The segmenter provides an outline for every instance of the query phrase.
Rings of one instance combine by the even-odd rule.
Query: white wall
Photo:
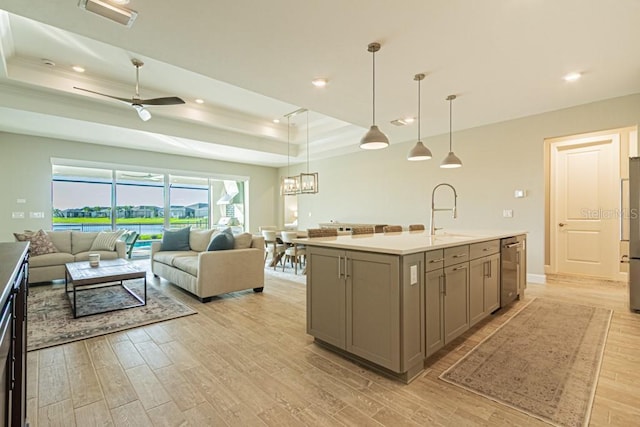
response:
[[[431,191],[437,183],[446,182],[455,186],[458,192],[459,218],[453,221],[447,213],[437,214],[436,225],[452,229],[496,229],[528,231],[528,271],[533,274],[544,274],[544,139],[554,137],[637,125],[640,118],[640,94],[628,96],[457,132],[453,136],[453,148],[464,164],[463,169],[443,170],[438,166],[448,151],[448,134],[423,140],[435,155],[432,160],[421,162],[408,162],[405,155],[416,141],[401,143],[393,141],[388,149],[377,151],[362,151],[340,157],[310,162],[310,171],[319,173],[319,193],[314,195],[302,195],[298,197],[299,229],[306,229],[331,220],[350,222],[398,224],[423,223],[428,226]],[[437,205],[449,206],[451,199],[445,188],[437,193]],[[527,190],[527,197],[515,200],[513,192],[517,189]],[[502,209],[513,209],[513,218],[502,218]],[[292,167],[291,173],[298,173],[301,169]],[[280,174],[284,174],[287,169],[280,169]]]
[[[278,224],[278,206],[274,201],[279,199],[279,188],[277,184],[277,169],[273,168],[179,156],[144,151],[124,149],[92,144],[5,133],[0,133],[0,226],[0,241],[13,241],[12,233],[26,229],[51,229],[51,157],[128,165],[150,168],[212,174],[225,174],[249,177],[249,223],[250,231],[257,232],[259,226],[265,224]],[[45,219],[29,219],[29,212],[45,212]],[[15,211],[25,212],[26,219],[12,219],[11,214]],[[25,204],[17,204],[16,199],[27,199]]]

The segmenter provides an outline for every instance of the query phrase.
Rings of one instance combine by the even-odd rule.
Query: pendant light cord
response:
[[[309,117],[309,113],[307,109],[306,116],[306,130],[307,150],[307,175],[309,172]]]
[[[452,152],[452,99],[453,98],[449,99],[450,107],[450,136],[449,140],[450,144],[450,152]]]
[[[375,51],[373,51],[372,54],[372,58],[373,82],[372,86],[373,90],[372,89],[373,95],[373,113],[372,122],[375,127]]]
[[[291,176],[290,175],[290,118],[288,115],[287,120],[287,139],[288,143],[287,148],[288,167],[287,168],[287,177]]]
[[[420,121],[421,113],[421,90],[420,92],[421,86],[421,79],[419,79],[418,82],[418,141],[420,141],[421,131],[421,119]]]

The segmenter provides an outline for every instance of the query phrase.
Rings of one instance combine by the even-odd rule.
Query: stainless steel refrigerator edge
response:
[[[629,234],[629,257],[630,261],[629,282],[630,310],[640,311],[640,157],[629,158],[629,212],[624,214],[628,216],[630,221]]]

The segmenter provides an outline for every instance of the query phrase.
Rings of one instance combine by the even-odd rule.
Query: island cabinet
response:
[[[318,343],[330,345],[334,350],[342,350],[345,355],[356,356],[361,360],[371,362],[406,381],[423,369],[424,349],[423,311],[421,302],[423,298],[424,286],[423,280],[424,258],[422,253],[404,256],[310,246],[307,249],[308,264],[307,271],[307,332],[315,338]]]
[[[0,418],[5,426],[23,426],[28,425],[26,414],[27,395],[26,391],[27,381],[26,369],[27,325],[28,263],[28,250],[29,244],[24,242],[15,243],[0,243],[0,318],[0,352],[2,359],[0,381]]]
[[[426,345],[426,353],[427,357],[462,334],[469,329],[469,245],[462,245],[440,250],[429,251],[425,253],[425,263],[426,267],[425,278]]]
[[[469,269],[470,273],[469,300],[469,308],[470,326],[474,325],[500,307],[500,240],[492,240],[494,241],[483,242],[470,245],[470,258]]]

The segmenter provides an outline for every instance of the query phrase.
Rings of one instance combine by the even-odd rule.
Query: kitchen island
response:
[[[469,231],[431,235],[425,231],[297,239],[295,244],[304,244],[307,248],[307,332],[315,338],[316,343],[408,383],[423,371],[425,359],[499,308],[502,283],[500,279],[501,270],[512,267],[518,278],[515,292],[522,298],[526,281],[526,266],[524,252],[524,232]],[[518,236],[522,252],[507,264],[501,265],[501,241]]]

